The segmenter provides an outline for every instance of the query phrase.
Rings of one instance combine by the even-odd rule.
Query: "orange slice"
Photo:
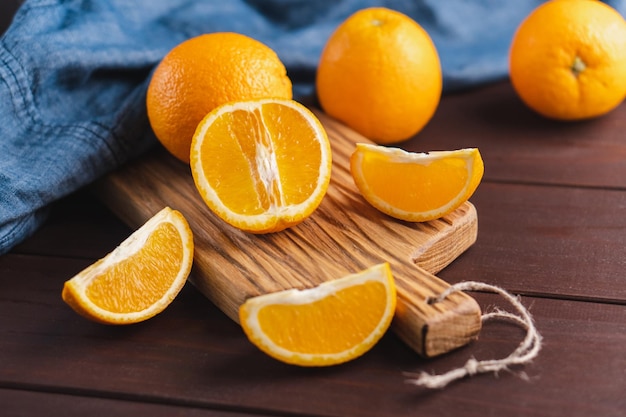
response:
[[[65,282],[62,293],[63,300],[78,313],[92,320],[107,324],[129,324],[139,322],[155,316],[167,307],[183,287],[190,272],[193,258],[193,237],[187,222],[180,212],[165,207],[137,230],[110,253]]]
[[[293,289],[259,296],[248,299],[239,309],[240,322],[250,341],[267,354],[286,363],[303,366],[326,366],[346,362],[364,354],[381,338],[391,323],[396,304],[396,289],[389,265],[384,263],[339,279],[326,282],[314,288],[303,290]]]
[[[215,214],[231,225],[246,231],[256,233],[276,232],[295,225],[307,218],[320,204],[327,190],[331,173],[331,151],[326,132],[317,118],[306,108],[293,100],[277,99],[264,99],[226,104],[210,112],[199,124],[192,141],[191,158],[191,170],[197,188],[204,201]]]
[[[427,221],[442,217],[454,210],[470,198],[480,183],[484,170],[483,161],[477,148],[470,148],[451,151],[438,151],[426,153],[415,153],[407,152],[402,149],[359,143],[351,157],[351,173],[357,187],[365,199],[377,209],[391,216],[405,221],[420,222]]]

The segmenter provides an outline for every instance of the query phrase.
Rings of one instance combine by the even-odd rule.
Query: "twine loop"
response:
[[[417,374],[406,373],[410,378],[406,382],[415,385],[433,389],[443,388],[455,380],[481,373],[493,372],[495,374],[503,370],[509,370],[509,366],[529,363],[538,355],[542,344],[542,338],[537,330],[531,315],[519,298],[512,295],[502,288],[481,282],[467,281],[454,284],[436,297],[425,300],[430,304],[441,302],[451,294],[460,291],[486,291],[498,294],[504,298],[514,307],[518,314],[499,309],[483,314],[481,318],[483,323],[489,320],[497,319],[506,320],[523,328],[526,332],[526,336],[515,350],[505,358],[493,360],[477,360],[473,358],[468,359],[464,366],[449,371],[443,374],[429,374],[425,372]],[[521,378],[528,378],[522,372]]]

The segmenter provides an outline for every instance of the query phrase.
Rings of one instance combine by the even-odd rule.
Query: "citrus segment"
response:
[[[384,263],[351,275],[323,283],[316,287],[304,290],[293,289],[250,298],[241,306],[239,312],[240,322],[250,341],[267,354],[283,362],[303,366],[326,366],[346,362],[364,354],[382,337],[392,321],[396,304],[396,289],[389,265]]]
[[[220,107],[207,115],[199,125],[193,139],[191,157],[191,171],[197,187],[203,199],[212,211],[229,224],[246,231],[257,233],[276,232],[299,223],[311,214],[321,202],[326,192],[330,179],[332,159],[330,145],[325,131],[318,119],[307,108],[292,100],[270,99],[231,103]]]
[[[450,151],[438,151],[427,153],[411,153],[400,149],[362,143],[358,143],[351,157],[350,170],[357,187],[365,199],[376,208],[391,216],[402,220],[423,222],[439,218],[449,213],[469,199],[480,183],[484,170],[483,162],[478,149],[472,148]]]
[[[85,269],[69,280],[65,282],[62,293],[63,300],[81,315],[98,322],[109,324],[129,324],[145,320],[159,313],[167,307],[183,287],[191,270],[193,255],[193,240],[192,233],[186,221],[180,212],[168,208],[164,208],[106,256]]]
[[[435,46],[426,31],[411,18],[399,12],[381,7],[363,9],[348,17],[336,30],[327,41],[320,58],[316,79],[316,87],[321,106],[325,112],[376,143],[385,144],[402,141],[418,133],[434,115],[442,93],[442,75],[440,62]]]
[[[626,21],[616,10],[600,1],[582,0],[553,0],[538,6],[519,26],[513,38],[509,56],[511,81],[518,95],[527,106],[544,116],[564,120],[575,120],[597,117],[610,111],[619,105],[626,95]]]
[[[241,34],[226,32],[218,32],[198,36],[187,40],[174,47],[163,59],[156,68],[151,78],[147,92],[146,105],[150,124],[156,136],[166,149],[182,161],[189,163],[189,154],[192,137],[197,125],[205,115],[218,106],[228,102],[248,100],[266,97],[292,98],[292,84],[286,73],[286,69],[275,52],[263,43]]]

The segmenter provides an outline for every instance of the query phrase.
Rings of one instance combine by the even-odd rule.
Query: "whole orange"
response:
[[[275,52],[263,43],[241,34],[221,32],[202,35],[187,40],[175,47],[164,57],[155,70],[149,83],[146,102],[149,121],[156,136],[166,149],[183,162],[189,163],[191,140],[198,124],[212,109],[228,102],[248,100],[269,97],[292,99],[292,84],[286,73],[286,69]]]
[[[327,42],[320,58],[316,81],[317,94],[323,110],[331,116],[343,122],[361,134],[380,144],[394,143],[407,139],[420,131],[433,116],[440,100],[442,89],[442,76],[439,58],[432,40],[423,28],[408,16],[386,8],[369,8],[358,11],[342,23],[331,36]]]
[[[521,23],[514,37],[510,51],[510,78],[517,93],[528,106],[546,117],[564,120],[575,120],[595,117],[609,112],[621,103],[626,94],[626,22],[618,12],[600,1],[590,0],[553,0],[538,7]]]

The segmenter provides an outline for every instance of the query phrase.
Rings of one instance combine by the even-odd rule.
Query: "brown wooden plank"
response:
[[[0,258],[0,385],[6,389],[35,387],[39,390],[84,393],[105,397],[213,409],[254,410],[259,413],[340,416],[462,415],[466,416],[505,415],[509,416],[536,415],[602,416],[619,415],[626,405],[623,393],[626,388],[626,310],[623,306],[562,300],[524,298],[523,302],[530,306],[546,345],[534,364],[513,370],[528,372],[529,382],[505,372],[498,377],[480,376],[458,382],[445,390],[432,392],[405,384],[402,372],[431,371],[442,372],[462,363],[471,356],[481,359],[506,356],[522,338],[522,331],[507,324],[486,324],[478,342],[436,359],[421,359],[392,333],[387,334],[374,349],[355,361],[331,368],[311,369],[289,366],[267,357],[248,342],[238,326],[217,309],[192,286],[188,286],[164,313],[142,324],[124,327],[111,327],[92,323],[78,316],[60,300],[61,284],[85,261],[21,255],[8,255]],[[498,304],[498,297],[473,293],[483,306]]]
[[[202,417],[248,417],[255,416],[262,417],[264,413],[258,413],[254,411],[250,413],[228,410],[218,410],[207,408],[200,408],[182,404],[162,404],[160,399],[151,403],[147,397],[141,401],[102,397],[107,393],[98,393],[99,396],[94,396],[22,389],[0,389],[0,404],[2,404],[2,415],[8,417],[35,416],[92,417],[102,416],[131,417],[145,416],[158,417],[183,417],[187,416]]]
[[[87,190],[81,190],[52,204],[49,218],[41,229],[30,238],[14,248],[12,253],[81,258],[98,259],[102,257],[114,248],[133,231],[120,221]]]
[[[482,183],[472,201],[476,204],[479,214],[479,233],[476,245],[438,275],[450,283],[466,280],[480,280],[487,281],[524,294],[606,301],[626,304],[626,286],[623,281],[626,268],[626,218],[622,214],[626,208],[626,192],[592,189]]]
[[[626,303],[626,289],[623,283],[623,272],[626,268],[626,219],[617,214],[626,207],[626,194],[619,191],[580,188],[546,187],[519,184],[513,185],[483,182],[471,201],[478,207],[479,229],[477,241],[467,252],[439,273],[439,277],[450,283],[471,279],[485,280],[524,294]],[[131,230],[86,193],[80,193],[61,202],[48,223],[32,238],[16,249],[13,253],[35,253],[96,259],[103,256],[130,234]]]
[[[349,160],[356,143],[367,139],[318,112],[331,143],[333,164],[330,185],[322,202],[313,214],[295,227],[276,233],[255,235],[233,228],[211,212],[202,200],[191,177],[190,168],[160,148],[116,171],[96,183],[93,190],[110,208],[132,228],[137,228],[166,205],[181,211],[188,221],[193,232],[195,245],[193,282],[204,294],[233,320],[238,321],[238,307],[251,297],[283,290],[310,288],[326,281],[343,277],[384,262],[390,264],[398,289],[398,306],[393,327],[410,346],[424,356],[437,355],[468,343],[480,329],[480,310],[473,299],[462,293],[456,293],[440,305],[430,305],[424,301],[443,291],[449,285],[434,275],[474,243],[477,231],[476,213],[472,204],[467,202],[445,217],[424,223],[403,222],[385,215],[365,201],[354,184],[349,168]]]
[[[626,130],[626,102],[622,103],[617,109],[603,117],[581,122],[562,122],[549,120],[537,115],[523,105],[508,82],[503,82],[474,90],[445,96],[431,121],[415,138],[399,145],[413,151],[446,150],[468,147],[479,147],[485,162],[485,176],[486,180],[605,187],[626,188],[626,142],[624,138]]]

